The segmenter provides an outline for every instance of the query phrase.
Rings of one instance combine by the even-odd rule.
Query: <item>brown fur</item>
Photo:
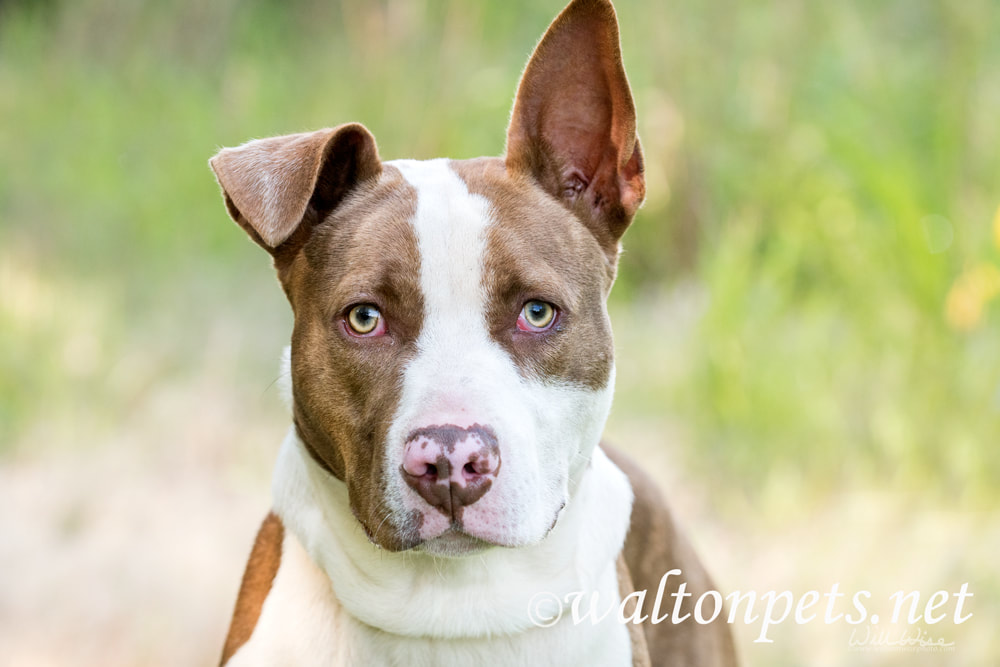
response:
[[[594,390],[606,386],[612,366],[613,348],[609,322],[602,306],[614,277],[613,269],[592,234],[573,214],[526,176],[509,173],[500,158],[481,158],[473,160],[451,162],[453,168],[466,183],[470,192],[488,198],[495,221],[488,231],[484,272],[488,327],[493,337],[511,356],[523,374],[538,379],[575,383]],[[554,327],[545,335],[524,334],[514,327],[521,306],[530,299],[538,299],[555,304],[560,312]]]
[[[628,623],[627,627],[632,648],[632,667],[651,667],[649,652],[644,632],[641,625]],[[619,554],[616,565],[619,585],[619,593],[623,601],[636,590],[633,584],[629,570],[623,554]],[[634,611],[634,603],[624,610],[626,617]]]
[[[296,429],[312,455],[331,473],[347,483],[353,511],[370,537],[384,549],[399,550],[414,546],[420,526],[408,521],[401,526],[385,516],[381,460],[389,419],[398,402],[403,366],[412,358],[423,317],[423,300],[419,284],[419,250],[410,222],[415,206],[415,194],[396,169],[387,166],[379,179],[353,193],[317,227],[308,242],[280,276],[296,316],[292,340],[293,409]],[[387,335],[361,342],[344,331],[343,318],[350,306],[360,303],[374,303],[387,321]]]
[[[211,163],[224,190],[230,215],[274,257],[279,279],[296,317],[292,337],[293,421],[308,452],[325,470],[348,484],[352,508],[369,537],[386,549],[401,550],[414,546],[419,526],[404,517],[399,525],[385,515],[380,462],[388,419],[398,401],[402,368],[412,355],[422,322],[423,302],[419,284],[419,252],[410,220],[415,210],[415,192],[396,169],[380,164],[373,139],[363,126],[352,124],[329,130],[269,139],[222,151]],[[387,335],[360,342],[346,331],[343,320],[352,305],[374,303],[387,321]]]
[[[703,592],[716,589],[714,584],[687,540],[679,531],[655,483],[636,463],[615,449],[601,445],[609,457],[629,477],[635,496],[630,525],[623,553],[635,591],[646,590],[644,608],[648,614],[652,607],[660,580],[670,569],[679,568],[684,577],[671,576],[667,581],[660,613],[672,613],[674,598],[669,596],[677,591],[681,581],[685,581],[691,597],[685,597],[681,609],[681,615],[693,612],[694,603]],[[690,618],[679,624],[673,624],[671,617],[655,625],[649,618],[643,625],[652,665],[656,667],[731,667],[738,663],[724,611],[712,624],[700,625]]]
[[[220,664],[224,665],[240,647],[248,641],[252,634],[260,615],[265,600],[270,592],[273,581],[280,565],[284,532],[283,524],[275,514],[269,513],[263,522],[256,537],[243,577],[229,631],[224,646]]]

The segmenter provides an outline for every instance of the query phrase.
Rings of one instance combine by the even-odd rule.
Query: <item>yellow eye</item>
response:
[[[556,312],[555,308],[549,303],[537,300],[531,300],[526,303],[522,309],[521,318],[531,329],[539,330],[547,328],[552,322],[555,316]]]
[[[348,314],[347,322],[352,331],[361,335],[369,334],[375,331],[379,324],[381,319],[381,315],[378,309],[372,304],[360,304],[351,308]]]

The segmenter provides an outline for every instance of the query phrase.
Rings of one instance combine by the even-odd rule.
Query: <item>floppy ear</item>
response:
[[[617,257],[618,242],[645,196],[642,153],[636,133],[635,108],[622,62],[616,13],[609,0],[573,0],[551,24],[528,62],[517,91],[507,135],[506,163],[509,170],[530,173],[541,185],[580,216],[610,256]]]
[[[273,254],[291,237],[310,212],[311,225],[317,223],[338,204],[345,194],[359,183],[378,176],[382,171],[374,139],[368,130],[360,124],[346,124],[336,128],[250,141],[238,147],[223,149],[209,161],[222,188],[228,213],[260,245]]]

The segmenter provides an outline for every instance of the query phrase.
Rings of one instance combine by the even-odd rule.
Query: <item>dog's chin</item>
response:
[[[436,557],[455,558],[465,557],[477,554],[489,549],[501,546],[468,534],[456,528],[450,528],[443,533],[433,538],[424,541],[416,547],[416,551],[422,552]]]
[[[517,546],[493,542],[466,532],[456,525],[453,525],[434,537],[424,538],[419,537],[419,530],[415,526],[400,532],[384,531],[377,537],[364,522],[360,522],[369,541],[378,548],[393,552],[415,551],[438,557],[448,557],[457,558],[477,554],[491,548]]]

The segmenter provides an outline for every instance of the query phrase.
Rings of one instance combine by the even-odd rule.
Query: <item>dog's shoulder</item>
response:
[[[657,484],[638,463],[621,451],[602,442],[601,447],[616,466],[626,474],[632,487],[634,498],[629,528],[623,552],[635,590],[647,590],[649,596],[654,596],[661,577],[671,569],[681,569],[690,591],[694,586],[706,590],[713,585],[707,574],[678,528]]]
[[[683,533],[679,529],[655,481],[633,460],[619,450],[602,443],[601,447],[612,461],[629,478],[634,495],[630,524],[623,551],[624,558],[634,591],[646,591],[644,609],[648,612],[652,607],[661,580],[670,570],[679,569],[682,575],[668,577],[665,584],[661,614],[673,611],[674,598],[669,596],[678,591],[681,582],[686,583],[686,592],[692,596],[682,598],[681,615],[693,613],[694,603],[706,591],[717,590],[711,578]],[[670,618],[654,624],[651,616],[643,625],[652,665],[729,667],[738,664],[731,636],[726,625],[726,615],[723,611],[713,623],[701,626],[689,618],[687,622],[674,624]]]
[[[284,527],[279,517],[272,512],[265,517],[257,534],[242,580],[228,634],[226,639],[220,664],[225,665],[241,646],[247,642],[253,633],[260,615],[264,602],[269,594],[281,562]]]

